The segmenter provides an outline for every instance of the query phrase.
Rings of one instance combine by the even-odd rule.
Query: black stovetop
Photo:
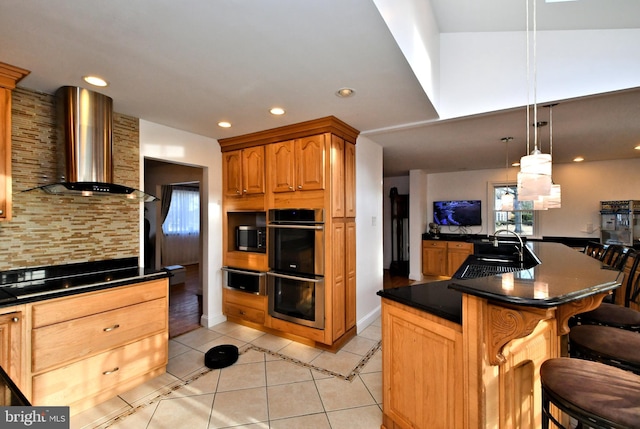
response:
[[[56,295],[60,295],[89,288],[113,285],[128,281],[136,281],[153,277],[166,277],[167,273],[163,271],[147,270],[138,266],[138,258],[133,257],[100,261],[26,268],[0,272],[0,304],[6,305],[17,302]]]

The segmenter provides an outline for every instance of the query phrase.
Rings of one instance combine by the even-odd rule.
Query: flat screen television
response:
[[[449,200],[447,201],[434,201],[433,206],[433,221],[438,225],[459,226],[463,227],[468,226],[477,226],[482,225],[481,210],[481,200]]]

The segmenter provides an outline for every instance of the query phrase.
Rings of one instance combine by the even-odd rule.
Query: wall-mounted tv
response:
[[[434,209],[433,214],[434,223],[438,225],[459,226],[463,227],[470,226],[477,226],[482,225],[481,208],[481,200],[449,200],[447,201],[434,201],[433,206]]]

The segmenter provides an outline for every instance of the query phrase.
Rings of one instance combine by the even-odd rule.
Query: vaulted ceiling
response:
[[[64,85],[86,86],[81,77],[94,73],[107,79],[109,86],[98,90],[114,99],[114,110],[160,124],[218,139],[333,115],[360,130],[363,136],[383,146],[385,176],[403,175],[414,168],[433,172],[504,167],[506,159],[501,137],[515,137],[509,147],[511,160],[525,155],[528,126],[524,106],[537,103],[539,120],[548,120],[547,104],[558,103],[553,109],[554,162],[569,162],[579,154],[589,161],[640,157],[640,112],[640,3],[636,0],[582,0],[555,3],[539,0],[527,33],[526,0],[280,0],[276,1],[174,0],[3,0],[0,4],[0,61],[32,71],[19,86],[51,94]],[[335,91],[344,87],[354,88],[355,96],[339,99]],[[268,110],[277,105],[287,110],[284,116],[273,117]],[[536,64],[538,70],[527,75],[527,34],[529,38],[529,69]],[[534,15],[538,42],[531,41]],[[216,126],[223,119],[233,125],[226,129]]]

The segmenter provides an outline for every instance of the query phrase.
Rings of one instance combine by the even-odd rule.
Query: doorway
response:
[[[166,266],[175,265],[183,265],[186,270],[184,282],[170,284],[169,303],[169,337],[172,338],[200,327],[200,319],[202,315],[202,272],[203,236],[199,232],[195,241],[190,237],[173,237],[176,241],[171,246],[178,248],[179,252],[167,252],[167,246],[163,252],[164,235],[163,230],[163,217],[167,215],[167,206],[163,211],[162,202],[145,203],[145,224],[148,220],[149,234],[145,239],[145,265],[153,269],[160,269]],[[200,184],[204,177],[204,168],[144,158],[144,187],[166,202],[168,198],[162,198],[163,192],[171,192],[168,187],[195,190],[199,196],[199,201],[203,202]],[[199,226],[199,231],[202,231],[202,204],[200,204],[197,219]]]

